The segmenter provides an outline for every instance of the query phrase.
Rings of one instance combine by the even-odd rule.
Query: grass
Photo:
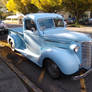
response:
[[[87,27],[87,26],[79,24],[69,24],[69,27],[75,27],[79,28],[83,27]]]

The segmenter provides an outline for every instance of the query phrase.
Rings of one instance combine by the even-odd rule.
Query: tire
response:
[[[15,46],[14,41],[10,40],[9,43],[12,51],[15,51]]]
[[[59,79],[60,78],[60,74],[61,74],[60,70],[56,64],[52,61],[48,59],[48,60],[45,61],[45,68],[48,74],[54,79]]]

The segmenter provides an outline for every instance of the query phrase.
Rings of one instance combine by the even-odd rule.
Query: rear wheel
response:
[[[14,41],[10,40],[9,39],[9,43],[12,51],[15,51],[15,46]]]
[[[61,73],[57,65],[52,61],[48,59],[48,60],[45,61],[45,68],[48,73],[52,78],[56,79],[60,78],[60,75]]]

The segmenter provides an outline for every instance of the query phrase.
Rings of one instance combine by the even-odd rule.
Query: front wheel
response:
[[[50,76],[54,79],[56,79],[60,78],[60,75],[61,73],[57,65],[52,61],[48,59],[48,60],[45,61],[45,66],[46,70]]]

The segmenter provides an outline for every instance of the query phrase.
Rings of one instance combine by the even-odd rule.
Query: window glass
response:
[[[43,30],[50,28],[53,28],[54,26],[54,24],[53,19],[42,19],[40,20],[39,21],[40,29]]]
[[[33,20],[27,19],[29,20],[25,20],[25,26],[27,30],[36,31],[37,30],[36,25]]]
[[[50,18],[46,18],[48,19],[40,19],[38,20],[39,26],[41,31],[44,31],[46,29],[51,28],[64,27],[64,23],[63,19],[57,18],[52,18],[54,19]]]
[[[62,19],[54,19],[55,27],[64,27],[64,23]]]

